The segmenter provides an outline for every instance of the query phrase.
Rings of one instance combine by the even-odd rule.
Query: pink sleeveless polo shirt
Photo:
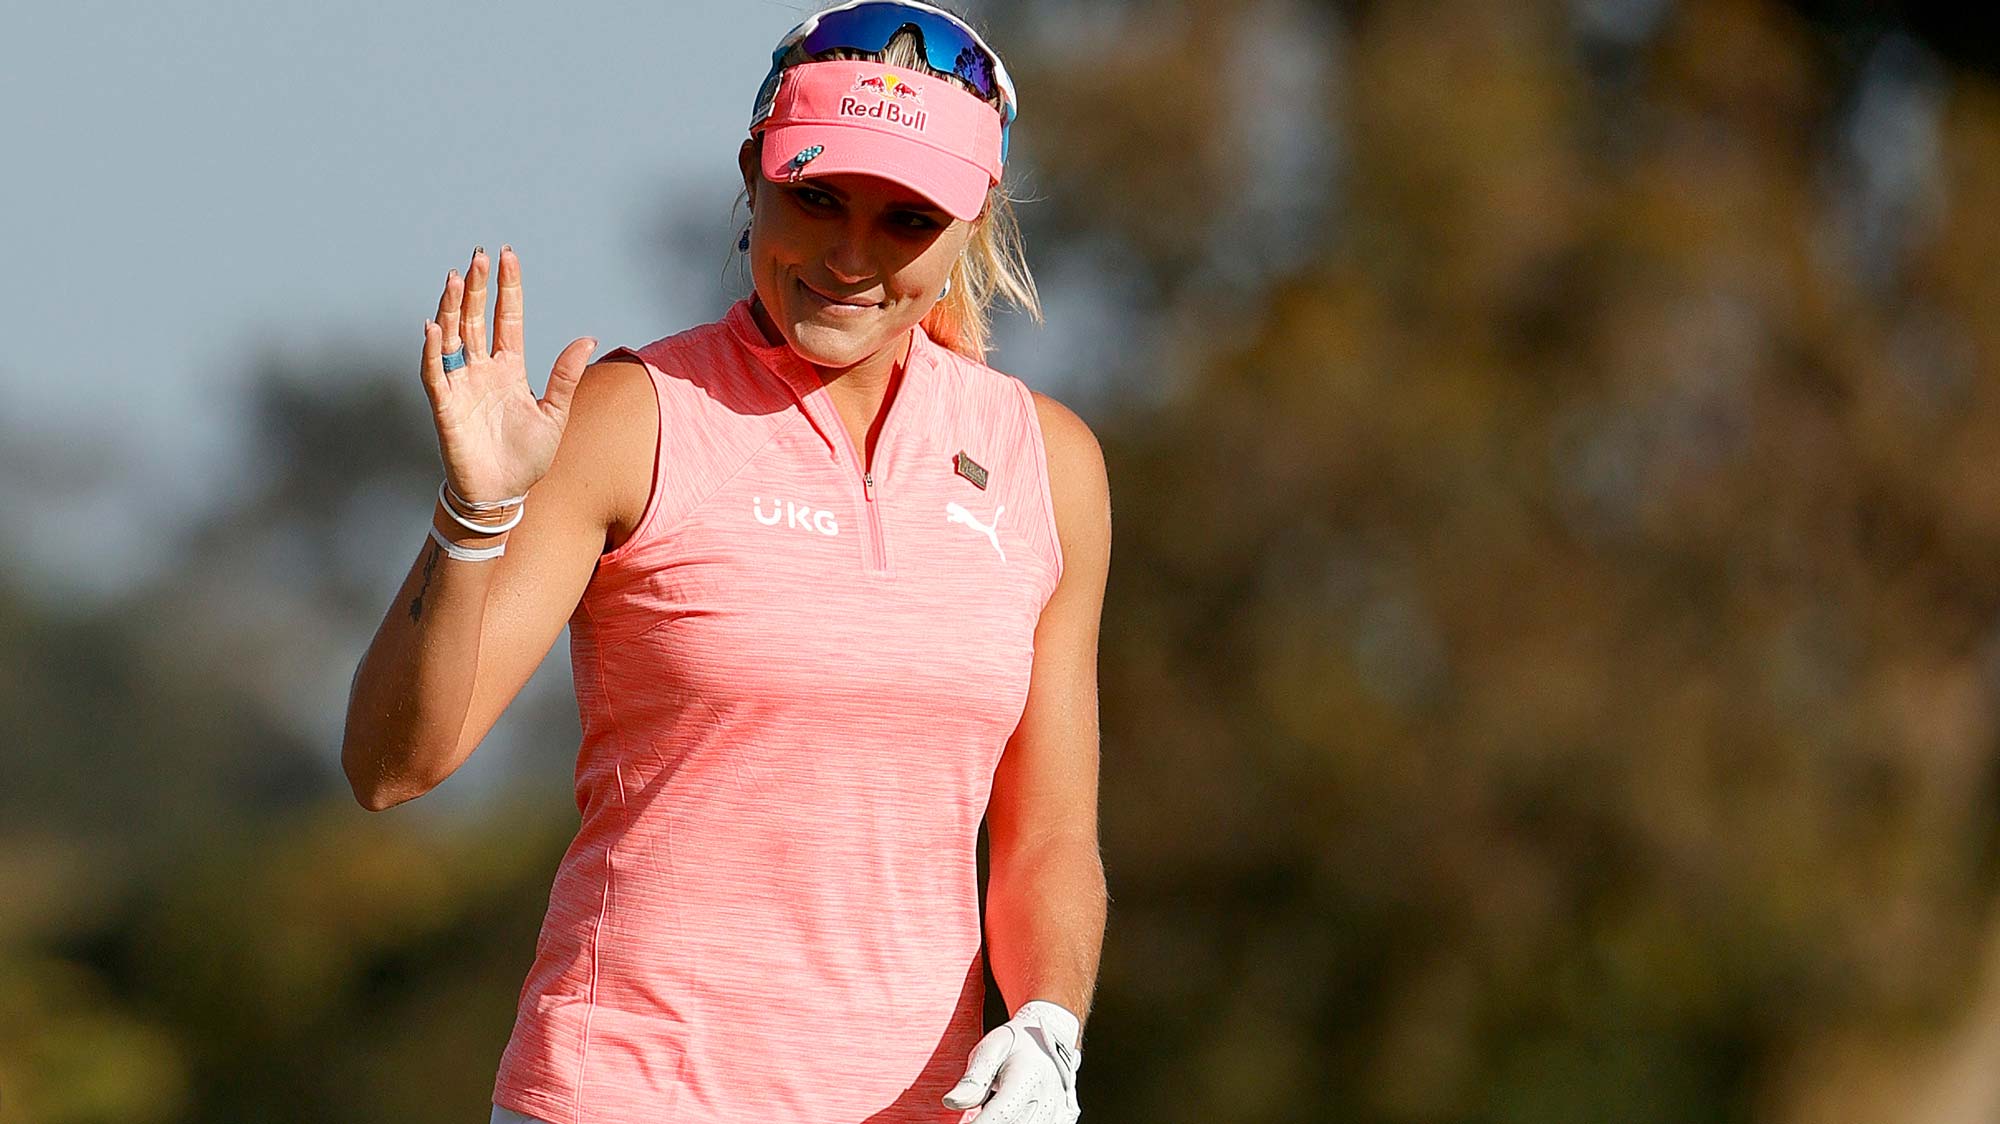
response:
[[[768,345],[743,299],[719,321],[610,355],[643,360],[656,389],[661,431],[651,496],[632,538],[603,556],[569,623],[583,733],[574,781],[582,825],[563,858],[494,1087],[494,1103],[557,1124],[894,1124],[967,1120],[974,1113],[941,1106],[983,1032],[982,932],[974,855],[996,765],[1025,707],[1036,622],[1062,571],[1039,421],[1026,384],[940,346],[918,327],[868,474],[816,372],[785,345]]]

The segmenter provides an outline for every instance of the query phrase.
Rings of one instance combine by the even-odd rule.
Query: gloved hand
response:
[[[1023,1004],[1009,1022],[993,1029],[973,1048],[964,1078],[942,1099],[946,1108],[967,1109],[985,1102],[984,1107],[966,1124],[1075,1124],[1080,1114],[1075,1075],[1080,1065],[1080,1021],[1071,1011],[1051,1001],[1033,1000]]]

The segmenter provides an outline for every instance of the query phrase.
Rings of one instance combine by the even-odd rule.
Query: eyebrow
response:
[[[911,195],[892,198],[887,209],[913,211],[935,216],[945,216],[946,212],[939,206],[920,196]],[[844,202],[850,198],[848,193],[823,180],[817,182],[801,180],[799,186],[813,186],[831,195]]]

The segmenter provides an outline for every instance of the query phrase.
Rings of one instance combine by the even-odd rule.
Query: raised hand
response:
[[[526,379],[522,324],[522,294],[518,257],[509,246],[502,246],[498,271],[498,292],[490,348],[485,323],[489,262],[483,248],[475,250],[465,278],[450,270],[435,319],[426,323],[420,375],[431,405],[447,482],[458,495],[470,501],[490,501],[524,494],[549,470],[566,423],[573,393],[597,341],[589,336],[572,341],[556,359],[543,398],[537,400]],[[443,353],[463,344],[466,364],[447,374],[442,365]]]

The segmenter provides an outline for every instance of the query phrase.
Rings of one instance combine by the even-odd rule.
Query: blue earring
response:
[[[741,233],[737,242],[737,251],[747,253],[750,241],[750,227],[747,223]]]
[[[948,275],[944,286],[939,295],[940,300],[944,299],[951,291],[952,283],[951,277]]]

